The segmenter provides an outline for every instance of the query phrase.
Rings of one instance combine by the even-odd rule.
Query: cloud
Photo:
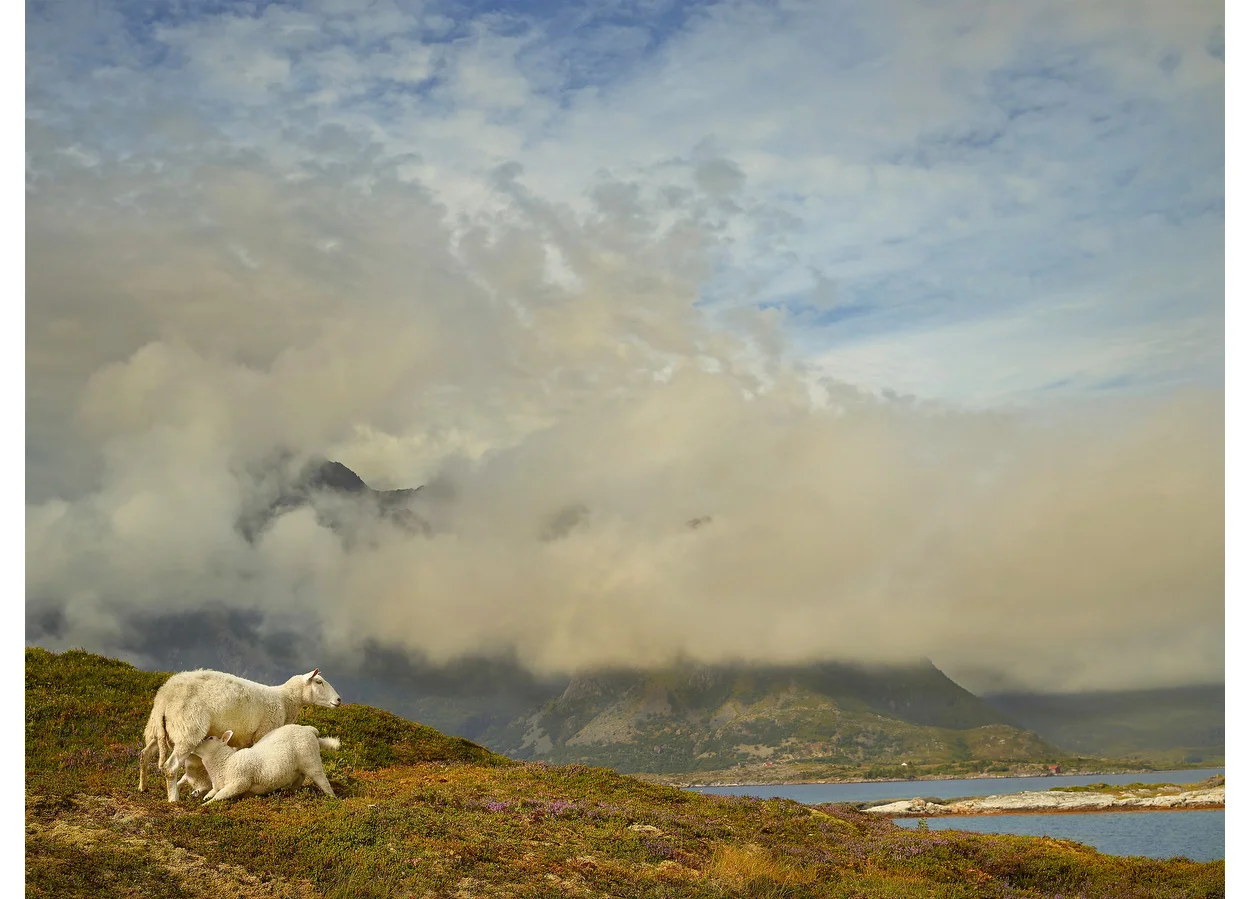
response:
[[[1223,435],[1218,265],[1222,183],[1209,115],[1223,72],[1205,49],[1211,15],[1179,23],[1076,12],[1030,39],[1036,11],[1000,11],[990,28],[974,7],[939,24],[917,13],[894,35],[867,9],[839,26],[812,7],[713,6],[673,18],[660,34],[579,18],[611,65],[600,78],[581,55],[562,68],[572,32],[534,15],[439,19],[440,9],[378,4],[337,17],[278,7],[136,23],[107,10],[89,24],[34,17],[27,135],[28,625],[41,642],[150,656],[148,621],[244,621],[259,634],[249,653],[290,632],[346,659],[381,645],[436,663],[500,653],[539,672],[674,659],[933,659],[1024,685],[1069,689],[1220,680],[1223,666]],[[252,541],[237,525],[312,456],[340,458],[378,488],[429,485],[417,502],[433,533],[419,536],[364,517],[347,541],[326,523],[351,508],[290,508]],[[74,79],[52,42],[94,27],[115,37],[102,48],[87,42]],[[1177,45],[1179,56],[1156,70],[1131,62],[1126,49]],[[921,38],[938,26],[962,47],[958,70]],[[1079,166],[1073,149],[1102,128],[1104,153]],[[743,48],[731,66],[713,46]],[[246,43],[247,67],[228,55]]]
[[[1062,659],[1063,686],[1210,679],[1220,672],[1222,584],[1222,412],[1218,396],[1201,392],[1049,413],[980,413],[872,397],[842,383],[817,381],[692,313],[701,255],[697,221],[686,222],[689,237],[658,238],[645,205],[607,190],[588,220],[522,195],[512,201],[512,228],[462,241],[457,262],[437,208],[393,184],[336,223],[348,244],[335,271],[301,266],[317,254],[304,200],[324,196],[315,177],[290,186],[254,167],[213,176],[215,219],[256,213],[261,195],[271,224],[248,237],[261,266],[231,268],[228,282],[187,285],[187,272],[228,267],[229,246],[209,243],[175,210],[146,239],[137,267],[99,262],[97,281],[129,284],[107,313],[149,321],[161,336],[94,370],[71,400],[78,435],[105,460],[100,484],[82,495],[32,504],[28,511],[28,605],[60,617],[61,642],[113,646],[125,621],[220,603],[305,629],[342,656],[381,639],[441,663],[481,652],[510,652],[538,671],[671,660],[948,657],[1008,667],[1025,682],[1050,681]],[[304,455],[332,448],[364,475],[442,485],[444,499],[422,500],[436,533],[417,537],[377,524],[371,539],[349,547],[308,507],[286,512],[252,545],[236,527],[244,506],[267,494],[255,474],[280,447]],[[568,287],[543,279],[543,235],[556,233],[575,281]],[[124,247],[138,223],[112,212],[97,238]],[[544,529],[574,507],[586,510],[555,540]],[[161,296],[193,295],[157,315]],[[696,531],[684,523],[705,514],[712,520]],[[31,314],[35,335],[53,323]],[[77,297],[89,316],[94,292]],[[1123,643],[1106,656],[1108,632]]]

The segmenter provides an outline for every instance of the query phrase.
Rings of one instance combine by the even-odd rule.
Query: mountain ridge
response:
[[[910,666],[875,666],[830,662],[799,666],[706,665],[686,663],[659,670],[589,672],[573,677],[562,693],[497,730],[477,735],[483,744],[514,758],[604,764],[635,773],[717,770],[759,761],[819,761],[841,764],[1027,759],[1058,755],[1058,750],[962,688],[927,662]]]
[[[1025,692],[987,694],[986,702],[1070,752],[1108,756],[1140,756],[1162,763],[1223,764],[1225,749],[1225,685],[1189,685],[1165,688],[1056,694]]]

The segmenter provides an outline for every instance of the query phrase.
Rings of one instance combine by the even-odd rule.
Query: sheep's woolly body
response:
[[[319,738],[315,726],[287,724],[267,734],[251,747],[237,750],[215,737],[206,738],[195,750],[211,779],[213,786],[204,801],[218,801],[248,794],[256,795],[303,784],[307,777],[325,794],[334,797],[334,793],[326,777],[320,755],[320,748],[339,749],[339,741],[332,737]],[[229,731],[223,737],[230,738]]]
[[[201,669],[173,675],[158,691],[144,734],[145,746],[141,755],[140,790],[144,790],[146,765],[154,752],[158,754],[158,766],[165,770],[168,799],[177,801],[179,784],[189,783],[196,792],[209,788],[209,777],[200,762],[190,757],[196,746],[207,736],[234,732],[230,742],[237,748],[250,747],[267,734],[294,721],[303,705],[337,706],[342,700],[317,669],[306,675],[296,675],[282,685],[268,686],[223,672]],[[182,780],[175,781],[173,775],[185,761],[188,767]]]

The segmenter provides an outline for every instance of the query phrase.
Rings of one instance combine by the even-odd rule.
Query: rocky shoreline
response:
[[[865,812],[893,817],[938,817],[1001,814],[1173,810],[1200,810],[1223,809],[1225,805],[1225,786],[1213,788],[1141,795],[1142,790],[1123,793],[1036,791],[962,799],[941,803],[918,798],[887,803],[863,808]]]

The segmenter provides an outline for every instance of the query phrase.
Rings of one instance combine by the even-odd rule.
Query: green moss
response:
[[[101,896],[143,896],[147,899],[185,899],[194,895],[186,891],[177,879],[171,877],[146,854],[121,848],[96,845],[87,848],[68,842],[51,840],[34,834],[26,839],[26,896],[65,899],[94,899]]]

